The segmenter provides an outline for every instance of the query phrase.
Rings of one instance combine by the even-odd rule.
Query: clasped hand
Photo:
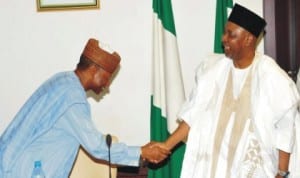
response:
[[[147,144],[143,146],[142,145],[141,152],[141,156],[143,160],[146,160],[152,163],[158,163],[167,158],[171,152],[170,151],[164,143],[155,142],[151,142]]]

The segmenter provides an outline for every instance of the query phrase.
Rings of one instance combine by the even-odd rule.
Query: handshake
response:
[[[142,157],[143,161],[146,161],[157,164],[165,159],[169,156],[171,152],[170,150],[165,143],[155,142],[151,142],[141,147],[141,159]]]

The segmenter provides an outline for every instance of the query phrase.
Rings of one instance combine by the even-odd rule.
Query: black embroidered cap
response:
[[[253,34],[254,36],[258,37],[260,34],[264,29],[266,25],[266,21],[255,13],[244,7],[236,3],[233,8],[231,13],[228,19],[228,21],[232,22],[242,27],[246,30]]]

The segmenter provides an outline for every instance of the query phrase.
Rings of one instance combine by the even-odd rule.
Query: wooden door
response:
[[[265,50],[267,54],[274,58],[279,65],[295,80],[299,68],[300,58],[300,0],[264,0],[264,16],[267,22],[265,41]]]

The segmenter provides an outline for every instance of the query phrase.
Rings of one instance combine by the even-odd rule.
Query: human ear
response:
[[[247,32],[245,39],[245,46],[250,46],[254,44],[255,44],[255,38],[252,34],[248,33]]]

